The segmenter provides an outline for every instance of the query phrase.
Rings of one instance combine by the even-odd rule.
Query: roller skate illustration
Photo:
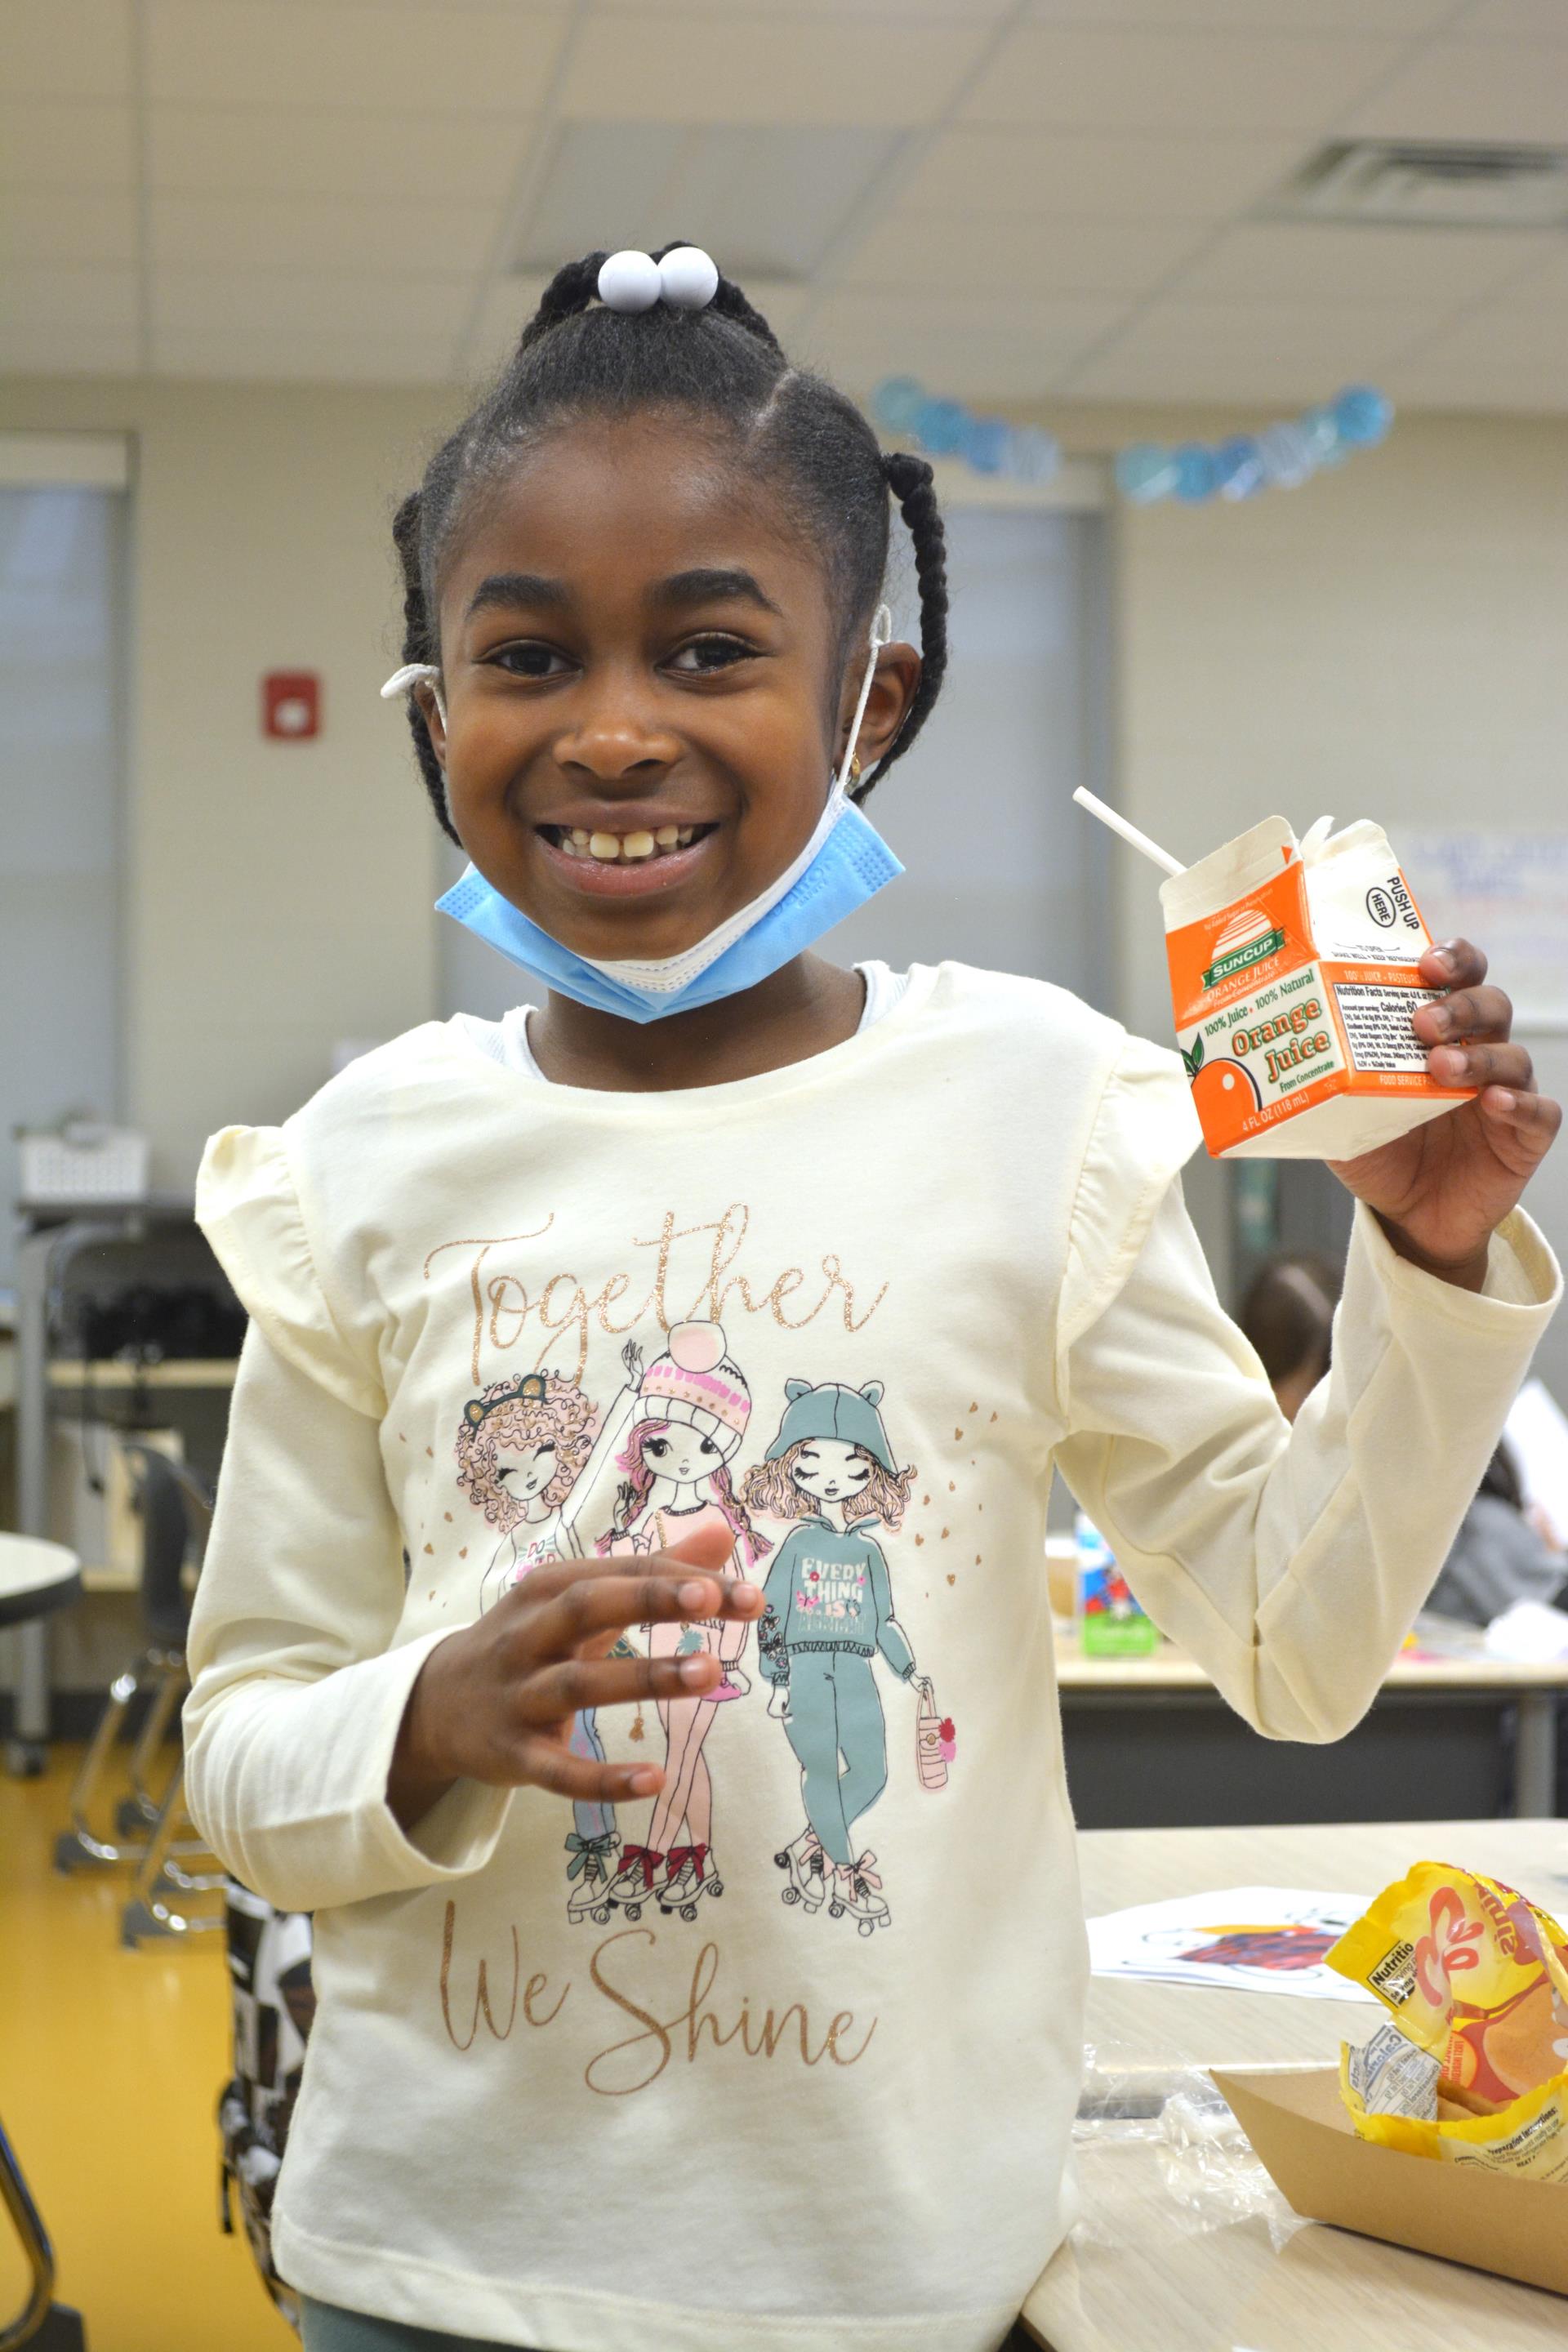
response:
[[[573,1832],[564,1843],[572,1858],[568,1864],[569,1895],[568,1917],[574,1925],[591,1918],[595,1925],[605,1926],[610,1918],[610,1888],[619,1867],[620,1837],[615,1831],[587,1839]]]
[[[868,1851],[854,1864],[836,1869],[828,1915],[836,1918],[847,1914],[855,1919],[859,1935],[868,1936],[889,1924],[890,1910],[879,1892],[881,1882],[875,1870],[876,1856]]]
[[[697,1917],[699,1904],[704,1896],[721,1896],[724,1887],[710,1848],[700,1843],[671,1847],[667,1854],[667,1881],[658,1893],[659,1912],[667,1917],[678,1914],[684,1921],[693,1921]]]
[[[787,1906],[802,1905],[809,1916],[820,1908],[825,1897],[828,1868],[817,1834],[808,1826],[795,1842],[774,1854],[775,1864],[789,1874],[789,1883],[783,1890],[782,1899]]]
[[[659,1872],[667,1858],[665,1854],[643,1844],[626,1844],[620,1867],[608,1886],[606,1899],[610,1906],[623,1909],[628,1920],[637,1922],[645,1905],[655,1899]]]

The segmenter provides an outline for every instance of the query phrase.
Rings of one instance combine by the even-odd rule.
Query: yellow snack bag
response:
[[[1342,2095],[1358,2137],[1406,2153],[1568,2185],[1568,2074],[1560,2074],[1494,2113],[1474,2114],[1443,2083],[1438,2085],[1436,2117],[1368,2110],[1355,2079],[1357,2063],[1365,2053],[1342,2046],[1341,2083]]]
[[[1456,2093],[1482,2110],[1503,2108],[1568,2073],[1568,1938],[1557,1922],[1500,1883],[1446,1864],[1423,1862],[1383,1894],[1324,1958],[1331,1968],[1370,1989],[1392,2013],[1405,2035],[1440,2062],[1445,2092]]]

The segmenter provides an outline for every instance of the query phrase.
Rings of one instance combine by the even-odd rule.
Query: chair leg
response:
[[[28,2271],[26,2300],[13,2320],[0,2323],[0,2352],[19,2352],[23,2346],[34,2347],[34,2352],[85,2352],[85,2334],[79,2315],[52,2302],[55,2263],[52,2246],[16,2158],[0,2127],[0,2206],[8,2215],[18,2240]]]
[[[184,1760],[173,1774],[144,1856],[141,1862],[131,1896],[121,1912],[121,1942],[132,1948],[147,1939],[182,1936],[223,1928],[226,1916],[221,1907],[214,1914],[182,1913],[165,1899],[166,1892],[180,1888],[204,1892],[220,1890],[225,1883],[221,1873],[205,1879],[173,1871],[170,1858],[174,1850],[174,1829],[184,1817]]]
[[[56,1840],[55,1867],[64,1874],[86,1866],[109,1866],[141,1864],[147,1854],[152,1827],[160,1815],[162,1801],[153,1803],[144,1835],[128,1835],[121,1824],[115,1838],[100,1837],[91,1824],[100,1782],[108,1768],[130,1704],[155,1675],[156,1684],[149,1712],[149,1724],[160,1716],[165,1729],[184,1686],[186,1670],[181,1654],[148,1649],[114,1681],[73,1785],[70,1801],[71,1827]],[[179,1857],[198,1857],[208,1851],[201,1840],[185,1840],[169,1849]],[[145,1724],[134,1751],[140,1759],[144,1747],[152,1757]]]
[[[190,1685],[182,1652],[148,1653],[157,1663],[158,1683],[132,1751],[130,1767],[131,1794],[120,1806],[116,1819],[121,1833],[131,1837],[142,1836],[158,1817],[163,1793],[154,1794],[149,1783],[175,1709]]]
[[[140,1857],[143,1843],[118,1844],[97,1836],[90,1821],[101,1781],[131,1703],[142,1686],[151,1654],[144,1653],[114,1680],[73,1784],[70,1799],[71,1828],[57,1840],[54,1866],[66,1874],[86,1864],[110,1865]]]

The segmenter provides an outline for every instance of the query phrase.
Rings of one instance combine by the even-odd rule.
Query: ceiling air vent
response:
[[[1568,148],[1408,141],[1363,140],[1329,143],[1313,155],[1261,209],[1264,217],[1332,223],[1511,229],[1556,226],[1568,222]]]

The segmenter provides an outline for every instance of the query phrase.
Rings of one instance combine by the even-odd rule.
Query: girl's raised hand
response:
[[[1512,1209],[1560,1129],[1562,1108],[1538,1093],[1529,1051],[1510,1040],[1513,1008],[1504,991],[1484,984],[1488,960],[1471,942],[1458,939],[1427,950],[1417,968],[1426,985],[1447,992],[1439,1002],[1417,1009],[1413,1023],[1432,1077],[1443,1086],[1477,1086],[1476,1097],[1358,1159],[1329,1164],[1350,1190],[1376,1212],[1399,1254],[1461,1286],[1479,1290],[1485,1277],[1489,1237]]]
[[[678,1548],[629,1561],[623,1557],[549,1563],[531,1570],[475,1623],[436,1644],[424,1661],[405,1708],[388,1777],[387,1802],[404,1830],[412,1828],[460,1776],[503,1786],[536,1785],[573,1800],[610,1803],[658,1794],[666,1774],[654,1764],[609,1764],[568,1751],[573,1718],[584,1710],[706,1693],[722,1680],[723,1664],[713,1653],[659,1659],[608,1655],[627,1628],[643,1623],[760,1617],[764,1603],[760,1588],[721,1576],[731,1541],[722,1529],[697,1530]]]

